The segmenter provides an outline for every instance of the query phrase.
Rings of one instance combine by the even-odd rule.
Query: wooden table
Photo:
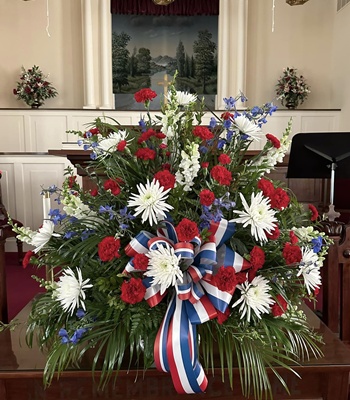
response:
[[[193,396],[176,394],[169,375],[155,370],[148,370],[143,376],[143,371],[120,371],[116,387],[111,383],[104,392],[98,392],[92,380],[88,365],[83,364],[80,370],[72,370],[63,373],[59,380],[54,380],[50,388],[45,391],[42,384],[42,374],[45,361],[45,357],[37,348],[31,349],[27,348],[24,341],[24,323],[13,332],[8,331],[0,333],[0,400],[91,400],[96,399],[141,400],[187,400],[191,399],[244,400],[240,388],[238,369],[234,368],[234,391],[231,390],[227,378],[223,384],[219,368],[215,372],[215,376],[208,372],[209,385],[206,393]],[[319,332],[323,335],[325,343],[322,349],[326,357],[317,360],[312,359],[300,366],[293,368],[301,375],[302,380],[286,370],[279,370],[285,379],[291,392],[291,397],[286,393],[279,382],[272,376],[274,400],[311,399],[348,400],[348,382],[350,367],[350,351],[310,310],[306,308],[309,323]],[[29,305],[19,314],[19,320],[25,320],[29,310]]]

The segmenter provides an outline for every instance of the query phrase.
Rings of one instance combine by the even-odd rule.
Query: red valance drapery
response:
[[[182,15],[186,16],[195,15],[219,15],[219,0],[176,0],[167,6],[161,6],[154,4],[152,0],[111,0],[111,14],[130,14],[153,15]]]

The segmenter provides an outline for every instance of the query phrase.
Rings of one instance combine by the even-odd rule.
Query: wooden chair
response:
[[[6,209],[2,202],[1,185],[0,186],[0,321],[7,323],[8,321],[7,299],[6,280],[6,274],[5,267],[6,269],[5,256],[5,247],[6,239],[12,237],[16,237],[17,234],[13,231],[11,226],[8,222],[8,214]],[[23,256],[23,245],[21,241],[16,238],[17,245],[18,251],[18,260],[19,264],[22,264]],[[12,221],[19,226],[23,226],[23,224],[16,220]],[[1,179],[1,172],[0,177]]]

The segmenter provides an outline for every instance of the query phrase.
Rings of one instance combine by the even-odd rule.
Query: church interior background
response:
[[[82,129],[97,117],[107,115],[126,125],[137,125],[141,111],[130,109],[118,109],[113,91],[112,68],[112,18],[113,0],[25,0],[0,0],[0,31],[2,56],[0,62],[0,137],[1,200],[10,215],[27,226],[41,226],[42,216],[40,187],[61,184],[65,168],[73,164],[59,153],[77,150],[76,139],[69,131]],[[248,97],[248,106],[271,101],[279,107],[267,126],[263,128],[261,142],[255,144],[253,150],[260,150],[266,142],[265,133],[271,133],[280,138],[288,121],[292,118],[292,137],[298,133],[337,132],[350,133],[349,117],[350,111],[350,54],[347,42],[350,35],[350,5],[342,0],[307,0],[304,5],[292,6],[285,0],[219,0],[217,58],[217,94],[215,100],[215,110],[223,110],[223,99],[243,91]],[[13,92],[22,67],[28,68],[36,64],[46,73],[58,92],[56,98],[48,99],[40,109],[32,109],[16,99]],[[287,67],[295,67],[306,77],[311,90],[307,100],[295,110],[289,110],[276,99],[275,87],[282,70]],[[323,207],[329,203],[329,184],[316,179],[305,181],[301,184],[285,177],[288,165],[285,161],[276,172],[277,179],[285,180],[291,189],[300,193],[301,201]],[[336,188],[335,206],[342,214],[341,222],[348,223],[350,219],[349,179],[338,179]],[[16,240],[10,237],[5,244],[5,252],[17,252]],[[210,114],[204,116],[204,121],[210,123]]]

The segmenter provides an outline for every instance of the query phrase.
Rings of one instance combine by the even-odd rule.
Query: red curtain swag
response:
[[[219,15],[219,0],[176,0],[172,3],[166,6],[155,5],[152,0],[111,0],[111,13],[114,14],[160,15],[181,15],[185,16],[200,15]]]

